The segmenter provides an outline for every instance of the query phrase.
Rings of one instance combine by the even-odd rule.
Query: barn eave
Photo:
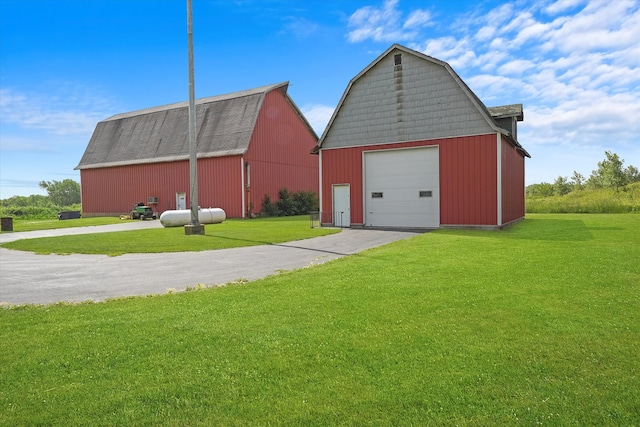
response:
[[[189,155],[179,155],[175,156],[170,156],[141,159],[135,159],[124,161],[107,162],[84,165],[79,165],[74,168],[74,170],[79,170],[94,169],[116,167],[144,164],[149,164],[173,162],[189,160]],[[229,150],[206,153],[197,153],[197,159],[231,156],[238,155],[243,155],[247,152],[245,149],[239,149],[237,150]]]

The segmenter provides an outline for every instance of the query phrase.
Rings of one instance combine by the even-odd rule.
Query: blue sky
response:
[[[448,62],[487,106],[524,103],[524,121],[519,124],[519,141],[533,156],[526,161],[526,185],[571,175],[575,169],[587,178],[608,149],[638,168],[640,165],[640,0],[535,0],[497,1],[431,0],[193,0],[193,20],[196,97],[212,96],[289,80],[289,93],[320,135],[350,80],[392,44],[396,42]],[[45,194],[38,185],[39,181],[80,179],[76,167],[98,121],[118,113],[188,100],[186,0],[0,0],[0,199],[16,195]]]

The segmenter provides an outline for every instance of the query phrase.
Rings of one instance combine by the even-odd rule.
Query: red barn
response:
[[[265,194],[277,201],[279,190],[285,187],[292,191],[319,191],[318,157],[309,153],[317,143],[317,135],[287,93],[288,82],[196,100],[198,183],[198,201],[201,207],[221,207],[230,218],[246,217],[259,211]],[[188,103],[184,102],[116,115],[98,123],[79,165],[82,193],[83,216],[111,216],[129,212],[134,204],[140,202],[153,204],[155,210],[160,212],[171,209],[188,209],[190,183],[188,127]]]
[[[523,120],[522,104],[487,109],[447,63],[396,44],[387,50],[350,81],[326,129],[314,150],[320,156],[320,207],[323,223],[342,226],[410,228],[465,227],[498,228],[524,218],[524,158],[530,156],[517,140],[517,121]]]

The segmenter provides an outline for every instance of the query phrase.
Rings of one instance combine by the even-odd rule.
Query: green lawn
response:
[[[86,218],[63,220],[54,219],[46,220],[27,220],[15,218],[13,220],[13,232],[19,232],[43,230],[64,228],[68,228],[92,226],[114,224],[124,222],[117,217],[99,217],[97,218]]]
[[[200,251],[278,243],[337,233],[339,229],[325,228],[311,228],[308,216],[268,218],[246,220],[227,220],[220,224],[210,224],[205,226],[205,235],[186,236],[183,227],[159,228],[136,230],[120,232],[62,236],[18,240],[0,245],[4,248],[35,252],[41,254],[69,254],[73,253],[119,255],[127,253],[146,253]]]
[[[98,304],[31,306],[0,310],[0,425],[476,425],[556,425],[631,426],[640,422],[640,215],[529,215],[525,221],[503,232],[440,230],[317,266],[246,284],[152,297],[120,299]]]

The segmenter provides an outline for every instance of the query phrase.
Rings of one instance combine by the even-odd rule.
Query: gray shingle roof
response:
[[[513,104],[509,105],[492,107],[486,108],[494,119],[510,117],[515,117],[519,121],[523,121],[523,104]]]
[[[188,123],[188,101],[115,115],[98,123],[82,158],[76,169],[84,169],[170,161],[185,160],[189,158]],[[286,95],[288,82],[196,100],[197,140],[197,152],[199,158],[243,154],[247,150],[265,95],[272,90],[279,90]]]

